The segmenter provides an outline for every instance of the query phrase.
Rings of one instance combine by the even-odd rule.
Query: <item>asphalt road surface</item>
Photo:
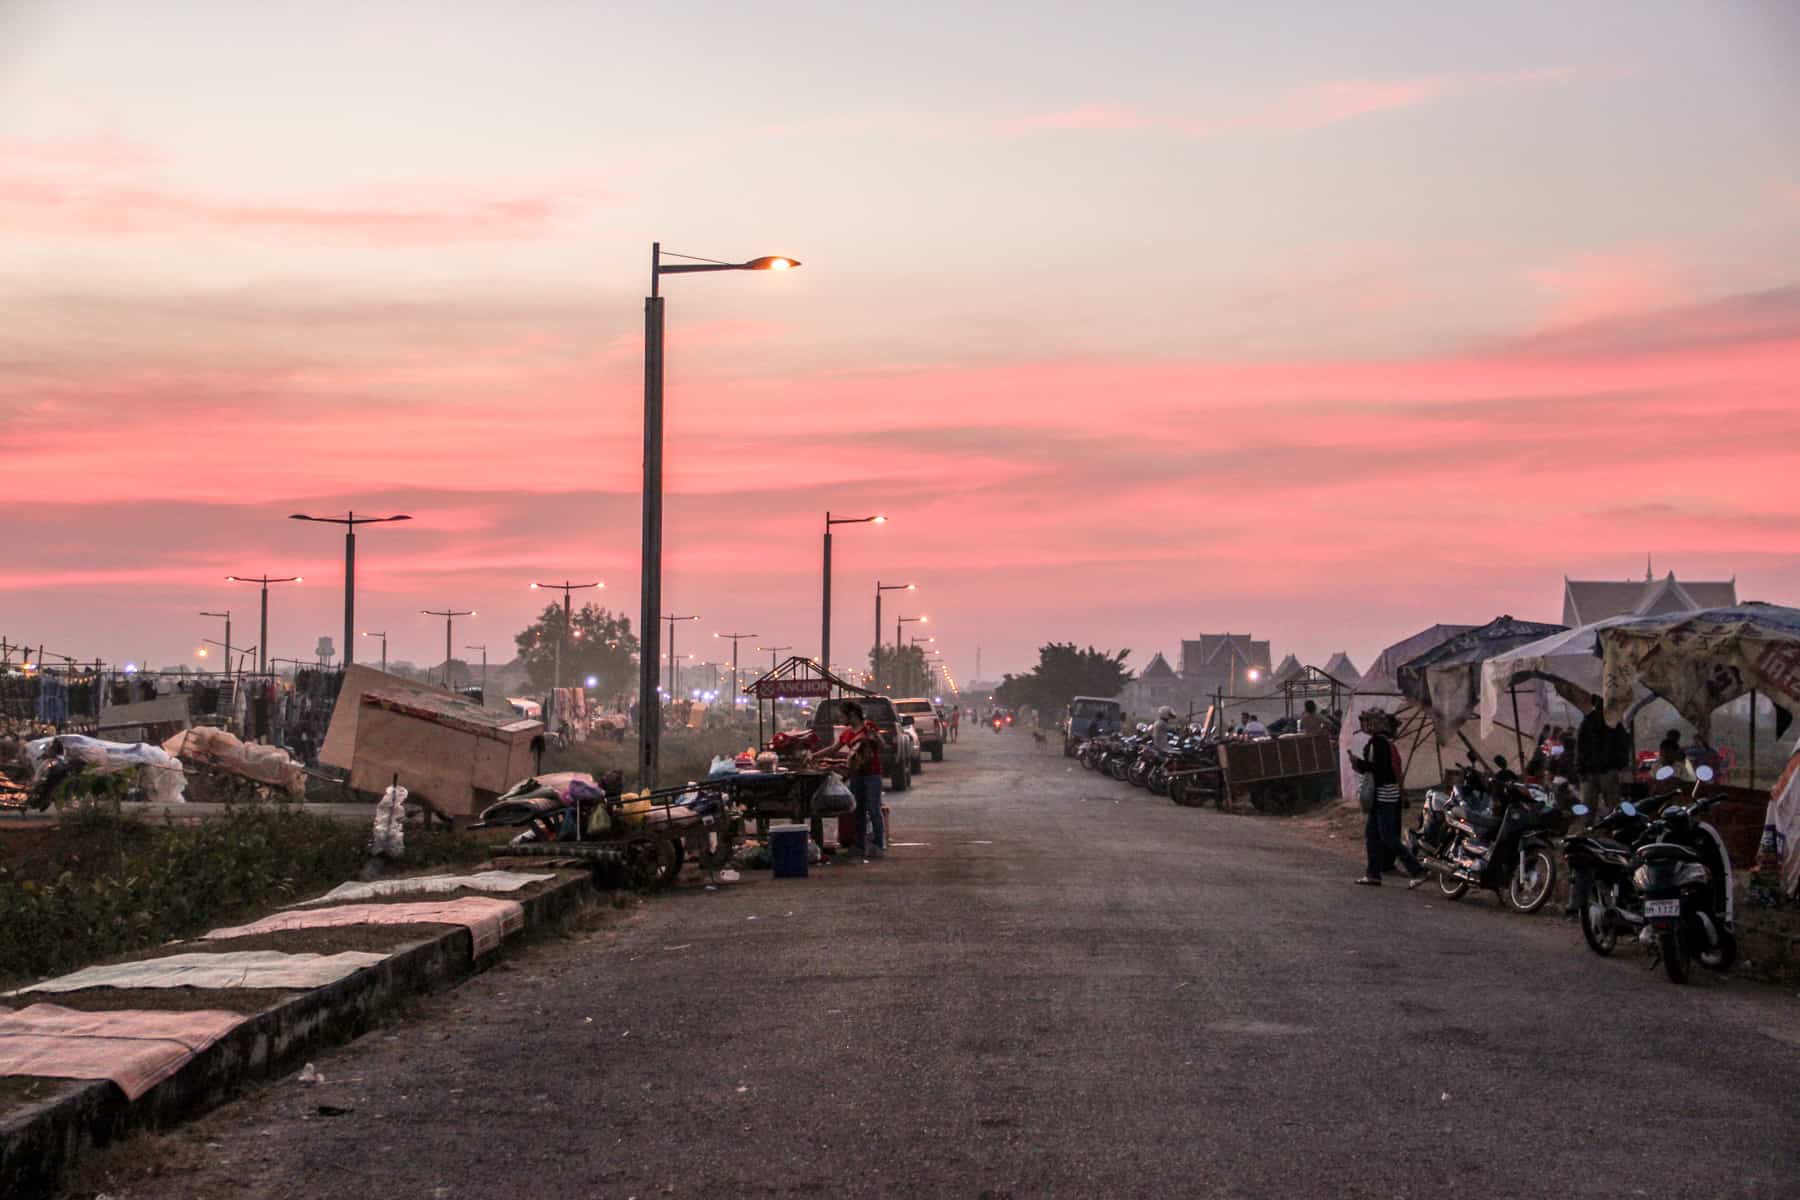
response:
[[[1782,1196],[1800,1195],[1800,1004],[1791,991],[1711,977],[1677,989],[1631,948],[1599,961],[1557,916],[1515,917],[1486,899],[1350,886],[1360,863],[1344,847],[1274,819],[1191,811],[1089,773],[1024,735],[972,732],[893,805],[896,845],[886,862],[828,868],[798,882],[758,875],[711,893],[692,882],[574,939],[550,939],[319,1062],[324,1085],[281,1081],[128,1153],[165,1169],[161,1178],[118,1177],[126,1197],[298,1197],[1011,1196]]]

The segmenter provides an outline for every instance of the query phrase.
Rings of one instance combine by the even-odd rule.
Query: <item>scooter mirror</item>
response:
[[[1587,816],[1591,811],[1587,805],[1578,803],[1572,807],[1571,811],[1574,816],[1581,817]]]
[[[1627,801],[1620,805],[1619,811],[1629,817],[1636,817],[1639,813],[1633,802]]]
[[[1710,782],[1714,779],[1715,775],[1713,768],[1708,765],[1702,765],[1696,768],[1696,776],[1699,781],[1704,782]]]
[[[1655,773],[1654,778],[1659,781],[1666,781],[1674,777],[1676,773],[1674,767],[1669,765],[1665,765],[1658,768]]]

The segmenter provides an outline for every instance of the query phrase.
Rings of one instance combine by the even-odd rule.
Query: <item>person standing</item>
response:
[[[1613,733],[1605,718],[1603,698],[1595,694],[1588,713],[1584,717],[1576,734],[1576,767],[1581,780],[1581,797],[1597,822],[1611,812],[1611,804],[1602,806],[1602,799],[1616,797],[1616,774],[1613,769]]]
[[[953,706],[950,716],[950,741],[958,741],[960,724],[960,704]]]
[[[1427,871],[1400,839],[1401,764],[1398,749],[1391,737],[1393,723],[1390,714],[1372,709],[1363,715],[1362,728],[1371,737],[1361,757],[1352,756],[1351,765],[1359,774],[1369,777],[1374,794],[1365,822],[1366,873],[1354,883],[1365,886],[1381,886],[1384,863],[1391,857],[1404,867],[1411,878],[1409,888],[1417,887],[1427,878]]]
[[[1319,714],[1315,700],[1305,700],[1303,714],[1298,718],[1297,731],[1303,735],[1312,735],[1327,732],[1326,720]]]
[[[886,849],[885,826],[881,810],[882,771],[879,730],[873,721],[865,720],[862,706],[846,701],[841,708],[846,728],[838,738],[837,747],[847,750],[847,785],[856,803],[855,818],[856,840],[853,850],[865,860],[882,857]]]

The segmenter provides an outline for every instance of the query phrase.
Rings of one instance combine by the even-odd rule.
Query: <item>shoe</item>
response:
[[[1408,890],[1415,890],[1426,882],[1430,877],[1430,872],[1423,871],[1412,877],[1407,884]]]
[[[1378,878],[1366,875],[1356,879],[1353,883],[1363,886],[1382,886],[1382,881]]]

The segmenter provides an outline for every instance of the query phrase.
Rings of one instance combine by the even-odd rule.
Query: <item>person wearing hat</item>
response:
[[[1167,754],[1173,751],[1178,740],[1179,722],[1175,711],[1171,706],[1165,705],[1158,710],[1157,720],[1152,732],[1153,745],[1157,751]]]
[[[1374,796],[1365,821],[1366,872],[1354,882],[1364,886],[1381,886],[1384,865],[1396,860],[1412,878],[1409,887],[1416,887],[1427,878],[1427,871],[1400,839],[1401,761],[1397,746],[1392,739],[1396,724],[1391,715],[1381,710],[1370,710],[1362,715],[1362,729],[1370,738],[1361,757],[1351,756],[1352,768],[1372,781]]]

